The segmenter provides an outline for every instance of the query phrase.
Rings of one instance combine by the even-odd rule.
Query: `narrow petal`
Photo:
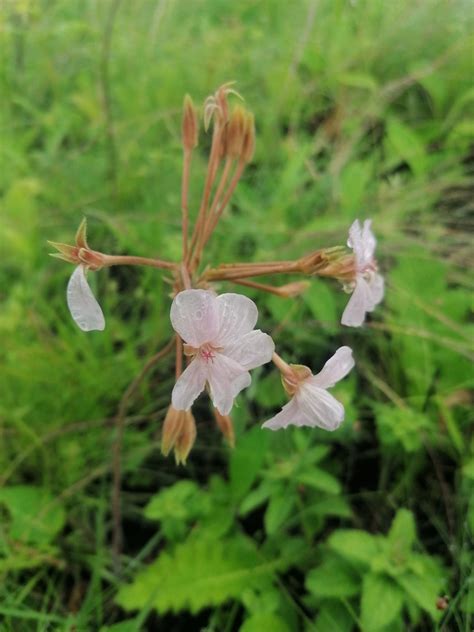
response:
[[[103,313],[88,284],[85,274],[84,266],[78,265],[75,269],[69,280],[67,288],[67,303],[72,317],[81,330],[86,331],[98,330],[101,331],[105,329],[105,321]]]
[[[304,418],[304,423],[299,424],[313,427],[317,426],[326,430],[332,431],[338,428],[343,421],[345,412],[343,405],[325,390],[307,381],[300,388],[298,392],[295,396],[298,406]]]
[[[254,302],[246,296],[233,293],[226,293],[217,297],[217,307],[219,315],[219,330],[215,341],[218,346],[224,346],[254,329],[258,316],[258,311]]]
[[[204,389],[206,380],[206,375],[205,364],[195,358],[189,365],[178,379],[172,391],[172,404],[175,409],[180,410],[189,410],[195,400]]]
[[[227,415],[231,410],[235,396],[244,388],[250,384],[250,374],[235,361],[221,354],[216,354],[211,362],[206,363],[207,379],[209,383],[211,399],[214,405],[222,415]]]
[[[344,346],[339,348],[336,352],[325,364],[322,370],[314,376],[309,378],[308,382],[318,387],[325,389],[329,388],[333,386],[347,375],[354,366],[354,361],[351,348],[347,346]]]
[[[364,264],[370,263],[373,258],[376,246],[376,239],[373,233],[371,228],[372,220],[368,219],[364,221],[361,235],[362,239],[363,254]]]
[[[348,246],[353,249],[355,255],[358,261],[363,255],[362,231],[360,223],[357,218],[353,223],[349,229],[349,234],[347,242]]]
[[[202,290],[191,289],[179,293],[174,299],[171,308],[170,316],[172,325],[174,329],[183,339],[187,343],[194,347],[198,347],[207,342],[214,340],[218,331],[219,325],[219,317],[217,307],[217,299],[215,295],[208,291]]]
[[[370,291],[367,283],[361,275],[358,275],[356,281],[356,286],[346,307],[343,313],[341,321],[342,324],[348,326],[358,327],[362,325],[365,319],[365,314],[367,310],[367,306],[370,305]]]
[[[237,339],[230,344],[224,347],[223,353],[237,362],[247,370],[255,368],[264,364],[271,360],[275,347],[273,340],[270,336],[258,330],[254,330]]]
[[[383,300],[384,294],[384,279],[379,273],[375,273],[368,284],[369,288],[369,304],[366,311],[371,311]]]
[[[293,425],[300,426],[305,425],[305,417],[300,410],[294,397],[292,400],[283,406],[282,410],[275,416],[263,423],[262,428],[267,428],[274,431],[285,428],[289,425]]]

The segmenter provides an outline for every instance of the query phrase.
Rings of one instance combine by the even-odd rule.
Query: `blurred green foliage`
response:
[[[471,256],[473,152],[472,9],[467,1],[282,0],[140,0],[3,0],[0,11],[2,109],[0,155],[1,234],[0,309],[0,631],[93,630],[116,632],[143,630],[274,631],[470,630],[474,603],[472,552],[474,464],[469,436],[472,377]],[[347,297],[336,284],[316,280],[303,298],[285,299],[246,292],[259,303],[261,328],[270,332],[287,359],[319,368],[341,343],[355,350],[357,370],[333,391],[346,407],[346,422],[336,433],[294,428],[276,434],[260,431],[260,423],[285,401],[276,376],[264,370],[254,371],[253,382],[233,411],[238,446],[230,452],[213,426],[205,398],[196,406],[199,437],[185,470],[160,457],[157,435],[169,401],[174,368],[166,359],[145,379],[127,411],[123,456],[124,574],[114,574],[110,551],[110,478],[113,423],[123,391],[169,335],[169,287],[156,270],[119,268],[93,276],[108,323],[105,332],[85,335],[74,326],[65,307],[65,285],[71,268],[47,257],[47,239],[70,242],[83,216],[88,217],[91,246],[106,252],[178,258],[180,251],[180,107],[186,91],[199,103],[221,83],[233,79],[257,118],[257,153],[208,249],[206,262],[292,258],[321,246],[343,244],[352,219],[373,216],[381,268],[387,275],[387,299],[363,330],[347,330],[338,324]],[[191,173],[192,209],[197,210],[209,140],[203,139]]]

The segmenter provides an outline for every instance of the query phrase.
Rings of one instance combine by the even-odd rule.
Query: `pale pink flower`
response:
[[[345,412],[343,405],[325,390],[334,385],[348,374],[354,365],[351,348],[343,346],[328,360],[321,371],[314,376],[308,367],[297,365],[290,365],[291,370],[282,377],[285,388],[293,397],[277,415],[264,423],[262,427],[274,430],[287,427],[288,425],[318,427],[331,431],[336,430],[344,419]]]
[[[98,330],[102,331],[105,327],[105,319],[101,308],[93,294],[88,284],[86,277],[86,270],[84,265],[80,264],[74,270],[69,280],[67,288],[67,303],[72,317],[81,330],[86,331]]]
[[[242,295],[229,293],[218,296],[208,291],[192,289],[178,293],[171,306],[171,318],[172,326],[185,342],[185,353],[193,359],[175,384],[172,394],[172,403],[175,409],[188,410],[207,384],[214,405],[222,415],[227,415],[231,410],[234,399],[240,391],[251,384],[250,370],[270,361],[274,350],[274,344],[269,335],[254,329],[258,316],[258,310],[253,301]]]
[[[358,219],[351,225],[347,245],[352,248],[354,252],[356,270],[355,279],[350,287],[352,295],[343,313],[341,321],[344,325],[357,327],[362,325],[365,319],[365,314],[374,310],[375,306],[382,301],[384,294],[384,279],[377,271],[377,267],[374,255],[376,240],[371,229],[371,220],[365,220],[362,229],[360,223]]]

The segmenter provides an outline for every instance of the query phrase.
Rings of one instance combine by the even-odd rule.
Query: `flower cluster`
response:
[[[384,283],[374,256],[376,243],[370,220],[355,221],[349,229],[348,250],[343,246],[334,246],[314,251],[295,260],[209,265],[200,270],[207,244],[225,211],[247,164],[252,160],[255,146],[254,116],[242,106],[230,107],[229,95],[238,95],[230,84],[225,84],[204,102],[205,130],[212,126],[212,138],[207,171],[201,200],[196,212],[193,233],[189,236],[189,178],[193,152],[198,143],[198,115],[190,97],[185,97],[182,126],[183,170],[181,193],[182,233],[182,259],[176,262],[138,256],[111,255],[92,250],[87,243],[85,221],[80,225],[74,245],[50,242],[58,252],[53,255],[75,265],[67,287],[67,303],[74,321],[84,331],[103,330],[105,326],[103,313],[87,282],[86,273],[114,265],[146,265],[171,272],[172,300],[170,317],[176,340],[176,381],[163,427],[162,450],[165,455],[174,450],[177,463],[184,463],[196,438],[196,424],[191,409],[199,394],[207,389],[212,402],[215,421],[231,446],[235,441],[230,415],[236,396],[251,383],[250,371],[271,361],[280,372],[283,386],[290,399],[280,412],[263,424],[263,428],[277,430],[291,425],[317,427],[333,432],[344,420],[344,406],[327,391],[347,375],[354,366],[352,351],[348,346],[340,347],[315,376],[309,367],[286,363],[275,351],[275,344],[269,335],[256,328],[259,311],[254,302],[242,294],[232,293],[217,294],[213,288],[214,282],[224,282],[252,288],[284,297],[295,297],[307,290],[310,280],[295,280],[280,286],[255,280],[263,276],[271,277],[278,274],[330,277],[339,281],[351,297],[342,315],[341,324],[357,328],[383,299]]]

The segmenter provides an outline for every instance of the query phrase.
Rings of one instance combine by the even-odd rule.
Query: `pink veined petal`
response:
[[[214,405],[223,416],[229,414],[233,404],[234,399],[238,392],[250,384],[250,374],[242,367],[238,363],[222,354],[217,353],[211,361],[206,363],[207,379],[210,389],[210,394]]]
[[[72,317],[81,330],[86,331],[98,330],[101,331],[105,329],[105,321],[103,313],[87,282],[83,264],[76,267],[69,280],[67,288],[67,303]]]
[[[172,406],[178,410],[189,410],[195,400],[204,389],[207,377],[206,366],[198,359],[194,359],[188,366],[178,379],[172,391]]]
[[[371,311],[383,300],[384,294],[384,279],[379,273],[375,273],[371,279],[368,284],[369,288],[369,292],[370,300],[369,305],[366,311]]]
[[[300,426],[305,425],[305,418],[299,408],[295,399],[294,398],[282,407],[282,410],[270,419],[263,423],[262,428],[267,428],[274,431],[293,425]]]
[[[216,346],[224,346],[243,336],[245,334],[252,331],[257,321],[258,315],[258,311],[254,302],[246,296],[234,293],[225,293],[217,297],[216,301],[219,318],[219,330],[215,339]]]
[[[180,292],[174,299],[171,308],[170,316],[172,325],[174,329],[181,337],[184,341],[194,347],[198,347],[207,342],[214,341],[219,328],[219,318],[217,306],[217,297],[209,291],[192,289]]]
[[[325,390],[306,381],[301,386],[295,397],[296,401],[304,419],[304,422],[298,425],[317,426],[326,430],[333,431],[337,429],[344,419],[345,412],[343,405]]]
[[[272,357],[275,347],[273,340],[270,336],[258,330],[253,330],[224,347],[223,353],[237,362],[246,369],[252,369],[262,365],[270,361]]]
[[[365,319],[365,314],[367,310],[367,306],[371,304],[370,295],[370,291],[367,283],[361,274],[356,277],[356,283],[355,288],[347,305],[343,313],[341,320],[342,325],[357,327],[362,325]]]
[[[322,370],[314,376],[311,377],[306,380],[315,386],[325,389],[329,388],[333,386],[347,375],[354,366],[354,361],[351,348],[347,346],[344,346],[339,348],[336,352],[325,364]]]

